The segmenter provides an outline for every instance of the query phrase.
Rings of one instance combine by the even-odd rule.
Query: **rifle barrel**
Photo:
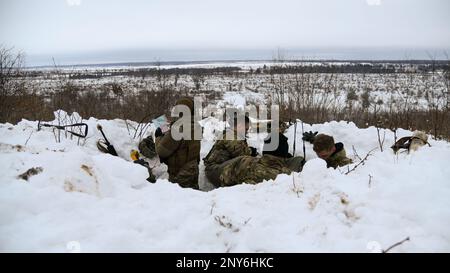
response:
[[[293,151],[293,156],[295,156],[296,148],[296,143],[297,127],[297,122],[295,122],[294,127],[294,136]]]
[[[306,161],[306,153],[305,142],[303,138],[302,137],[303,151],[303,161]],[[302,136],[304,133],[304,125],[303,120],[301,124],[302,126]]]

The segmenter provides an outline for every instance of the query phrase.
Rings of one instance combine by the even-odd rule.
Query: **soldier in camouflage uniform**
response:
[[[265,180],[275,179],[278,174],[283,173],[292,173],[286,164],[285,160],[272,155],[265,155],[260,158],[256,157],[257,153],[255,148],[249,147],[245,139],[239,140],[237,137],[238,127],[236,120],[234,121],[235,126],[232,130],[232,134],[236,137],[232,140],[225,139],[227,132],[224,132],[223,139],[217,141],[204,159],[205,169],[206,175],[210,182],[217,187],[230,186],[242,183],[255,184],[259,183]],[[246,116],[245,129],[246,133],[249,126],[249,120]]]
[[[197,127],[197,130],[202,130],[194,120],[194,101],[189,98],[182,98],[175,104],[188,106],[191,112],[191,140],[181,139],[183,140],[174,140],[171,134],[170,130],[164,134],[156,137],[155,145],[156,151],[162,162],[168,165],[169,180],[174,183],[178,183],[182,187],[187,187],[197,189],[199,188],[198,183],[199,168],[198,164],[200,160],[200,140],[194,140],[194,128]]]
[[[339,142],[340,143],[335,143],[333,137],[324,134],[320,134],[315,137],[313,143],[313,149],[319,157],[325,160],[328,168],[331,167],[335,168],[344,166],[352,163],[351,159],[347,158],[343,143]]]

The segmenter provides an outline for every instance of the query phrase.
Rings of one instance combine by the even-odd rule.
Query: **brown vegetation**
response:
[[[158,68],[131,72],[121,71],[131,77],[153,77],[157,80],[149,87],[140,87],[113,81],[102,84],[99,88],[79,84],[75,79],[84,78],[80,72],[63,73],[56,68],[52,75],[57,83],[56,88],[50,92],[39,92],[39,86],[34,85],[32,79],[38,76],[40,72],[24,70],[22,66],[22,54],[16,53],[11,49],[0,48],[0,122],[18,122],[23,118],[31,120],[54,120],[53,112],[60,109],[69,113],[77,112],[84,118],[92,117],[108,119],[122,118],[144,123],[164,113],[169,114],[170,108],[179,97],[189,95],[202,95],[207,102],[221,97],[220,92],[211,90],[205,83],[206,78],[212,75],[220,80],[231,78],[236,79],[230,86],[237,84],[239,88],[247,89],[258,93],[237,80],[258,74],[267,75],[271,87],[268,104],[280,104],[280,116],[284,121],[300,119],[307,123],[321,123],[334,120],[353,121],[358,127],[376,126],[377,128],[423,130],[437,138],[450,139],[450,75],[448,63],[439,62],[439,72],[431,71],[424,66],[420,69],[412,70],[405,65],[400,72],[391,67],[384,67],[380,65],[352,67],[348,66],[338,67],[333,66],[318,68],[293,67],[281,64],[271,68],[264,67],[244,73],[238,69],[171,69],[167,70]],[[384,83],[392,93],[401,92],[402,100],[374,101],[371,96],[372,87],[364,84],[345,88],[346,96],[344,101],[339,90],[343,90],[342,82],[336,78],[341,73],[346,73],[351,77],[357,73],[365,77],[365,72],[392,75],[384,78]],[[397,73],[403,75],[420,75],[428,80],[426,86],[420,86],[419,94],[407,93],[413,88],[412,81],[407,82],[397,79]],[[417,96],[425,98],[428,103],[428,108],[417,107]],[[191,82],[191,87],[179,83],[180,75],[187,75]],[[446,88],[441,94],[434,92],[438,83]],[[105,72],[91,75],[95,80],[101,78]],[[400,84],[403,90],[398,90]]]

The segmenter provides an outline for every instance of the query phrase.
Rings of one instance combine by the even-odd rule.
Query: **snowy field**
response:
[[[136,95],[149,90],[158,90],[158,85],[177,91],[193,91],[200,93],[243,91],[253,92],[272,97],[273,101],[279,104],[288,100],[287,96],[291,97],[300,96],[303,101],[309,100],[313,104],[323,103],[331,108],[340,109],[347,108],[356,109],[362,106],[361,97],[367,92],[371,112],[411,109],[418,110],[426,110],[432,107],[441,109],[447,105],[448,82],[441,71],[431,72],[420,72],[419,67],[428,67],[415,65],[384,63],[379,66],[399,70],[395,73],[270,73],[270,68],[281,68],[301,66],[308,67],[327,67],[332,65],[338,67],[352,64],[343,62],[264,62],[217,62],[193,64],[130,66],[82,66],[54,68],[31,68],[26,71],[37,72],[38,76],[28,78],[27,85],[38,94],[48,96],[61,91],[66,83],[76,87],[84,94],[88,92],[98,92],[109,90],[114,86],[119,87],[125,95]],[[154,75],[141,76],[137,74],[132,76],[125,73],[136,72],[142,69],[158,69],[162,70],[169,69],[204,69],[233,68],[240,69],[229,73],[215,73],[194,75],[188,72],[170,73],[161,77]],[[355,63],[351,65],[372,65],[367,63]],[[87,78],[97,74],[102,75],[97,78]],[[69,78],[77,75],[81,78]]]
[[[185,189],[162,178],[154,184],[147,183],[147,169],[130,161],[129,153],[140,142],[130,135],[123,120],[98,120],[90,117],[86,122],[90,130],[86,142],[63,137],[60,143],[56,143],[53,131],[47,128],[37,132],[37,121],[23,120],[16,125],[0,123],[0,252],[260,252],[379,252],[408,237],[410,239],[390,252],[450,252],[450,168],[450,146],[449,142],[430,140],[431,147],[426,146],[413,153],[394,155],[389,147],[394,141],[394,134],[387,130],[383,153],[379,148],[376,128],[359,129],[352,123],[338,122],[310,125],[305,124],[305,129],[333,135],[336,141],[343,142],[349,155],[355,162],[347,168],[327,169],[324,161],[316,157],[310,144],[306,144],[307,162],[302,172],[279,176],[275,179],[256,185],[240,185],[227,188],[213,189],[205,179],[202,164],[199,184],[204,191]],[[116,157],[98,152],[94,142],[102,137],[94,127],[101,124],[120,156]],[[210,119],[202,121],[206,134],[221,126],[216,120]],[[17,177],[33,167],[41,167],[43,171],[25,180]],[[208,152],[213,143],[207,135],[202,144],[202,158]],[[252,134],[250,144],[261,150],[263,144]],[[301,155],[301,132],[296,132],[297,155]],[[359,163],[358,155],[362,158],[373,149],[366,161],[347,174]],[[292,143],[294,137],[294,129],[292,125],[286,133]],[[398,137],[412,135],[410,131],[398,130]],[[230,104],[243,98],[229,95]]]

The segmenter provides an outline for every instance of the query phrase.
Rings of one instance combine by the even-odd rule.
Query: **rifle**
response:
[[[118,155],[115,149],[107,139],[102,129],[102,127],[99,123],[97,126],[97,128],[101,133],[104,139],[105,140],[98,140],[97,142],[97,146],[99,150],[105,153],[108,153],[114,156],[118,156]]]
[[[38,131],[40,131],[41,127],[50,127],[55,128],[59,130],[63,130],[66,131],[71,134],[81,138],[86,138],[86,137],[88,133],[88,125],[85,123],[78,123],[67,125],[55,125],[51,124],[41,123],[41,121],[38,121]],[[83,127],[85,128],[83,134],[74,132],[72,131],[67,131],[66,128],[71,127],[79,127],[77,126]]]
[[[302,137],[303,153],[303,158],[302,163],[303,165],[306,161],[306,153],[305,142],[303,138]],[[304,133],[304,125],[303,121],[301,121],[302,123],[301,122],[302,128],[302,136]]]
[[[295,158],[296,148],[296,143],[297,127],[297,122],[295,122],[294,127],[294,136],[293,151],[293,155]]]

